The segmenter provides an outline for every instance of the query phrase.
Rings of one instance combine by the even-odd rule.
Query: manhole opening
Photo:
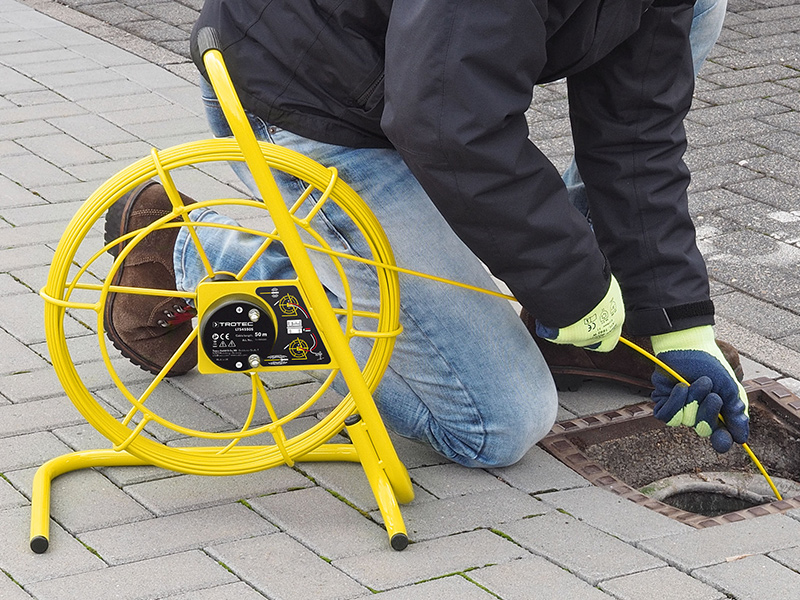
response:
[[[721,492],[707,491],[684,491],[673,494],[664,498],[663,502],[678,509],[703,515],[713,517],[758,506],[764,502],[726,494]]]
[[[800,506],[800,399],[773,380],[762,378],[745,382],[750,400],[751,434],[749,444],[774,480],[785,501],[779,502],[745,452],[737,446],[723,456],[714,452],[709,443],[687,428],[668,428],[654,418],[648,403],[559,423],[542,442],[542,446],[596,485],[607,488],[634,501],[684,522],[700,527],[789,510]]]

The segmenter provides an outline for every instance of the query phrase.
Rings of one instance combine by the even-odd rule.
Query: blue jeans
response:
[[[517,461],[552,428],[557,410],[557,392],[547,367],[533,339],[509,301],[402,273],[400,277],[401,323],[404,331],[399,335],[389,367],[373,395],[386,426],[403,436],[428,443],[439,453],[459,464],[474,467],[506,466]],[[341,177],[357,192],[380,221],[388,237],[398,265],[485,288],[497,289],[484,267],[451,230],[394,149],[357,149],[314,142],[250,117],[257,137],[303,153],[321,164],[336,167]],[[215,270],[237,272],[262,239],[226,229],[202,227],[197,230]],[[332,247],[368,256],[361,234],[337,206],[328,202],[321,211],[325,230],[315,221],[315,227]],[[192,290],[205,274],[186,229],[182,227],[175,248],[175,267],[178,289]],[[355,307],[371,307],[374,303],[374,276],[370,268],[347,260]],[[283,252],[277,249],[261,258],[246,276],[252,279],[278,279],[292,276],[291,265]],[[211,88],[203,81],[202,90],[211,128],[216,136],[230,136],[230,131]],[[324,258],[314,265],[333,303],[343,304],[339,278]],[[276,181],[288,200],[299,196],[298,180],[275,170]],[[213,210],[193,211],[193,221],[230,222]],[[368,339],[354,338],[352,347],[360,363],[366,358],[371,344]],[[233,164],[238,174],[257,195],[251,175],[243,163]]]
[[[690,42],[695,76],[698,74],[705,60],[715,44],[723,26],[727,4],[727,0],[697,0],[694,9],[694,13],[690,33]],[[585,215],[589,217],[589,205],[584,183],[574,158],[562,176],[565,183],[572,204]]]

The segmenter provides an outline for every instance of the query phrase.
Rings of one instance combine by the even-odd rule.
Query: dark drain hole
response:
[[[676,493],[663,499],[662,502],[679,509],[711,517],[719,516],[731,512],[748,509],[762,504],[762,501],[753,501],[716,492],[689,491]]]

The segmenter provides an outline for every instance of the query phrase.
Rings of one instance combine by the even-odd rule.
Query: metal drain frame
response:
[[[800,507],[800,495],[746,509],[712,517],[682,510],[648,497],[615,476],[584,454],[570,439],[584,431],[641,419],[655,420],[651,403],[640,403],[619,409],[556,423],[539,445],[567,466],[571,468],[594,485],[608,490],[622,497],[668,517],[698,529],[706,528],[772,514],[778,514]],[[759,400],[770,409],[800,426],[800,398],[773,379],[763,377],[742,382],[750,401]]]

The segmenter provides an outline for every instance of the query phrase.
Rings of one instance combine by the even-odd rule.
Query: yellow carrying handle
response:
[[[620,341],[646,357],[658,366],[663,369],[678,381],[688,386],[689,382],[674,370],[659,359],[639,346],[623,337],[620,337]],[[782,500],[782,497],[773,482],[771,478],[761,463],[746,443],[742,443],[742,447],[763,476],[766,480],[778,500]],[[719,418],[724,424],[724,420],[720,414]]]

